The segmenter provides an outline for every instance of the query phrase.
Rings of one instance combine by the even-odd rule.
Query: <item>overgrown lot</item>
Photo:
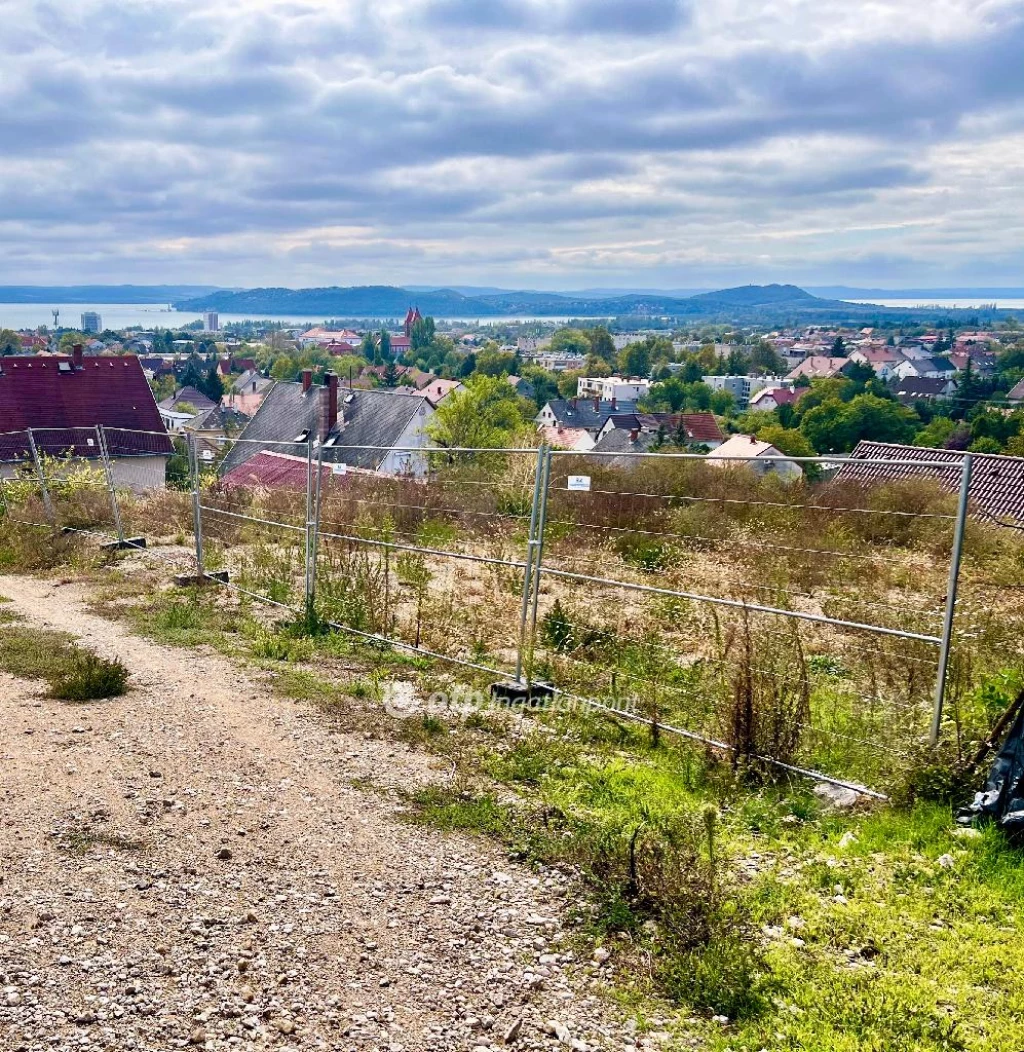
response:
[[[719,1049],[1022,1049],[1024,861],[996,830],[959,831],[952,814],[979,779],[965,764],[1022,685],[1023,624],[1018,601],[1024,550],[1017,534],[973,521],[969,529],[957,639],[941,748],[926,747],[934,679],[934,646],[763,614],[749,607],[761,604],[930,633],[942,611],[950,536],[951,499],[923,481],[860,492],[753,481],[730,472],[654,472],[628,478],[594,469],[589,505],[555,487],[545,541],[551,565],[567,572],[600,569],[594,576],[739,600],[735,609],[550,576],[542,584],[531,672],[567,691],[627,710],[648,722],[623,721],[581,705],[528,711],[415,705],[400,719],[384,706],[397,689],[416,699],[486,687],[490,677],[366,637],[378,636],[502,670],[513,664],[523,581],[516,563],[525,547],[531,479],[513,464],[461,467],[435,485],[361,480],[325,494],[316,606],[303,611],[302,554],[305,494],[212,491],[204,500],[232,514],[257,514],[278,528],[211,516],[207,568],[227,567],[242,589],[174,590],[160,565],[129,554],[106,566],[89,561],[87,542],[70,540],[62,554],[33,557],[46,534],[4,525],[0,562],[56,570],[68,560],[98,585],[96,608],[171,646],[211,646],[264,669],[279,695],[313,704],[340,728],[412,741],[442,758],[443,780],[405,800],[407,819],[499,839],[515,858],[565,866],[579,879],[577,939],[640,1022],[671,1012],[682,1047],[695,1036]],[[892,801],[837,810],[757,756],[771,755],[864,779],[889,791]],[[183,506],[164,496],[159,511],[140,503],[131,514],[160,539],[181,543]],[[664,729],[675,724],[724,741],[731,752],[686,741]],[[443,550],[496,561],[449,560]]]

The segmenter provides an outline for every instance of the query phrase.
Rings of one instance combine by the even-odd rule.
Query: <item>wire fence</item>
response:
[[[0,434],[0,474],[6,514],[14,521],[94,532],[130,548],[149,528],[174,537],[172,559],[262,605],[377,644],[396,647],[559,705],[584,706],[704,743],[737,759],[883,791],[922,747],[943,734],[962,555],[968,521],[971,456],[965,456],[959,496],[930,491],[920,477],[880,489],[833,480],[837,458],[786,458],[788,466],[711,463],[699,455],[663,452],[605,456],[548,449],[450,450],[332,447],[312,441],[263,443],[225,437],[209,448],[190,436],[187,457],[175,452],[166,435],[87,430]]]

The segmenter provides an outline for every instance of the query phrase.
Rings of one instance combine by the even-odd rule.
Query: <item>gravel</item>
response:
[[[486,841],[410,826],[397,819],[398,798],[356,786],[365,777],[383,785],[414,785],[439,777],[430,758],[399,744],[339,733],[307,705],[273,699],[256,675],[210,652],[172,650],[129,635],[123,626],[88,614],[78,587],[3,576],[0,589],[33,624],[72,631],[103,656],[120,656],[133,672],[133,690],[122,698],[83,707],[43,699],[38,687],[0,675],[0,764],[0,1048],[30,1052],[58,1049],[335,1049],[339,1050],[624,1049],[656,1047],[659,1038],[639,1036],[604,995],[604,953],[577,958],[563,924],[570,887],[562,874],[519,867]]]

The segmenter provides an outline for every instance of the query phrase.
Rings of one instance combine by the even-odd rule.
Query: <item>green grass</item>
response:
[[[476,794],[428,790],[412,797],[417,820],[445,829],[470,829],[501,840],[515,856],[572,863],[581,872],[590,904],[582,911],[587,930],[625,962],[617,978],[620,995],[634,1005],[665,996],[680,1005],[684,1020],[696,1009],[700,1036],[713,1051],[820,1050],[1019,1052],[1024,1046],[1024,861],[994,828],[976,837],[959,836],[949,807],[925,802],[903,810],[886,806],[866,815],[824,813],[804,783],[750,790],[688,748],[611,745],[597,722],[575,717],[576,730],[561,738],[538,732],[484,758]],[[730,901],[749,914],[751,939],[764,953],[750,973],[762,994],[753,1005],[737,999],[730,952],[721,975],[722,940],[697,953],[665,952],[665,928],[652,939],[642,926],[652,907],[628,898],[598,849],[642,825],[661,830],[680,816],[693,816],[711,801],[722,813],[716,843],[723,874],[731,874]],[[487,785],[497,782],[521,793],[521,806],[504,804]],[[709,1016],[731,1000],[730,1024],[712,1023]],[[710,975],[711,989],[693,985],[700,968]],[[683,1031],[692,1037],[693,1023],[680,1022]],[[635,964],[653,962],[649,974]]]
[[[120,661],[103,659],[75,644],[70,634],[20,625],[0,625],[0,669],[18,678],[30,680],[47,680],[51,697],[68,701],[90,701],[123,695],[128,689],[129,671]]]

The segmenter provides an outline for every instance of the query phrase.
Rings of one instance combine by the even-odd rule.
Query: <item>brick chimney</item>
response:
[[[74,344],[72,350],[73,367],[80,370],[83,366],[83,360],[84,356],[83,347],[81,344]]]
[[[600,396],[595,396],[593,400],[593,404],[595,412],[600,412]]]
[[[639,436],[639,429],[632,429],[630,432],[630,442],[635,444],[638,440]]]
[[[617,397],[613,395],[611,399],[611,407],[613,412],[617,411]]]
[[[322,411],[321,415],[320,440],[324,441],[336,424],[338,415],[338,375],[333,372],[326,372],[324,379],[325,383],[321,398]]]
[[[301,373],[302,385],[303,393],[305,394],[310,390],[312,382],[312,369],[304,369]]]

